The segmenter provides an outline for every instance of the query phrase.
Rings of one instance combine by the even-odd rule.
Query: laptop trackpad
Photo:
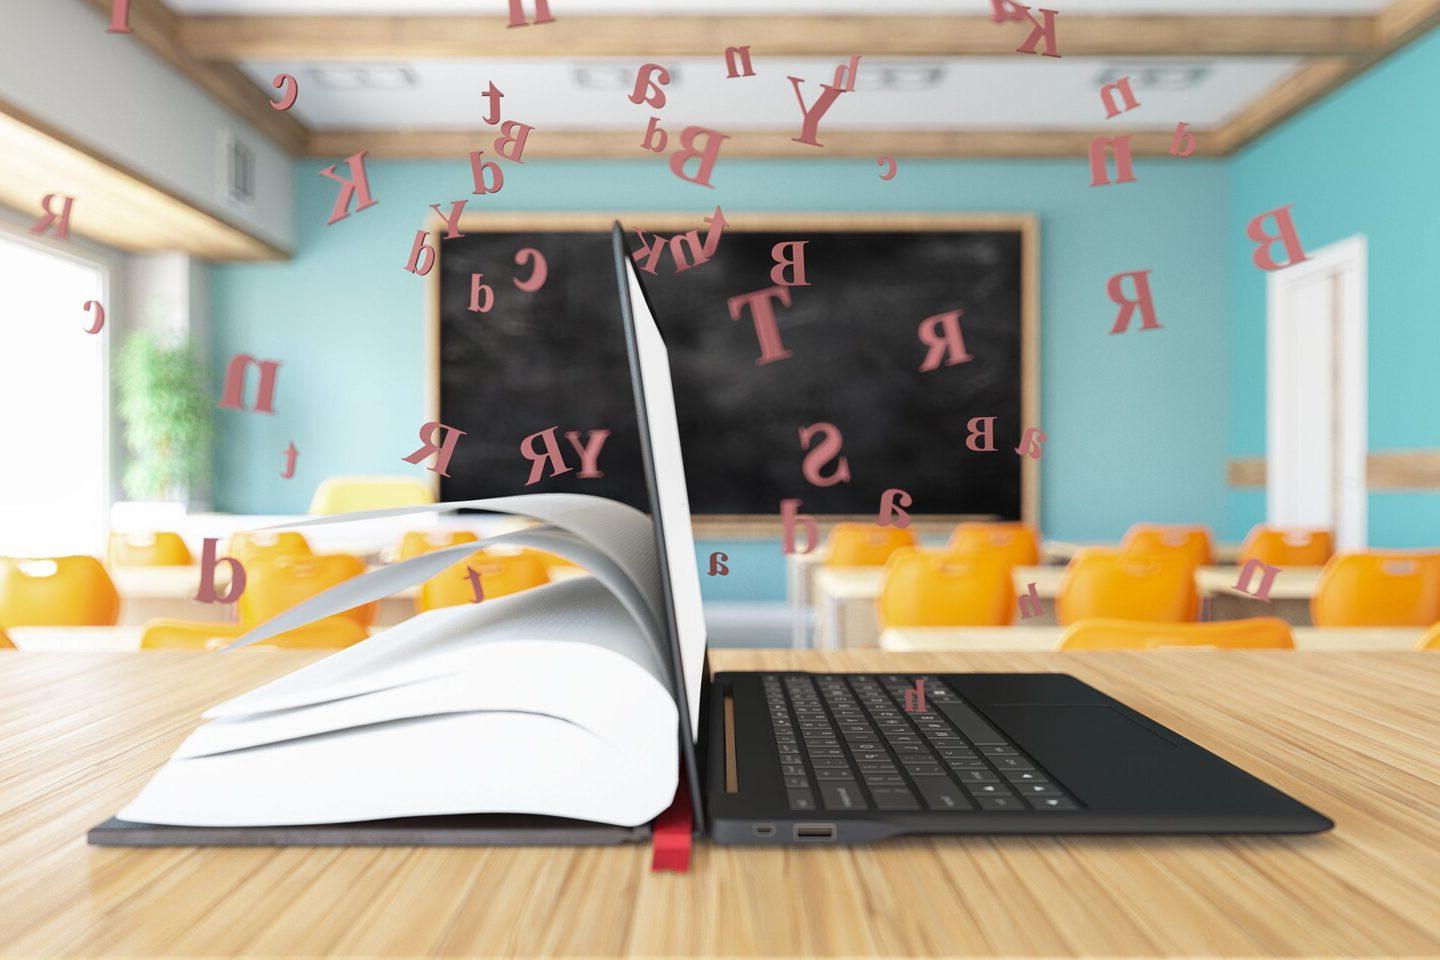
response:
[[[1138,723],[1120,711],[1105,705],[987,704],[984,712],[1042,766],[1086,803],[1111,803],[1121,800],[1124,806],[1142,808],[1162,798],[1173,804],[1176,792],[1195,782],[1200,751],[1189,749]]]

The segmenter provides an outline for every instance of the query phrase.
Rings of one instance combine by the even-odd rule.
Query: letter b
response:
[[[806,286],[810,285],[806,279],[805,256],[805,247],[809,241],[781,241],[772,247],[771,255],[774,262],[770,275],[773,284],[785,286]],[[791,272],[789,280],[784,279],[784,274],[787,267]],[[785,248],[789,248],[788,257]]]
[[[1278,270],[1310,259],[1305,254],[1290,215],[1290,204],[1262,213],[1251,220],[1246,228],[1247,236],[1259,245],[1251,256],[1257,266],[1266,271]],[[1278,263],[1271,255],[1271,249],[1277,240],[1283,243],[1287,259],[1285,263]],[[1265,232],[1263,222],[1267,217],[1274,219],[1278,232],[1272,235]]]
[[[246,573],[241,563],[232,557],[223,557],[216,559],[218,538],[204,538],[200,566],[200,581],[195,600],[205,603],[213,603],[218,602],[227,604],[236,602],[244,592],[246,585]],[[231,576],[228,590],[224,596],[220,596],[215,589],[215,572],[220,563],[228,564]]]

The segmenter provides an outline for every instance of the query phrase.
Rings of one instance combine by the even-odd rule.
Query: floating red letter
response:
[[[45,215],[36,221],[28,230],[33,234],[39,235],[45,233],[53,223],[59,222],[55,232],[55,238],[62,240],[68,240],[69,234],[69,222],[72,206],[75,201],[75,197],[60,195],[64,202],[61,213],[57,215],[51,209],[51,202],[56,198],[56,194],[47,194],[42,199],[41,205]]]
[[[728,307],[733,320],[739,320],[745,308],[749,306],[761,349],[761,357],[756,361],[757,365],[778,361],[792,356],[791,352],[785,349],[780,337],[771,299],[778,299],[783,306],[791,306],[791,300],[788,287],[775,286],[747,294],[729,298]]]
[[[274,413],[273,400],[280,362],[271,360],[260,361],[248,354],[236,354],[228,363],[219,407],[227,409],[245,409],[243,395],[249,367],[253,365],[260,367],[260,381],[257,389],[256,404],[252,409],[256,412]]]
[[[1290,204],[1257,215],[1247,226],[1247,236],[1259,245],[1251,257],[1259,268],[1268,271],[1278,270],[1309,259],[1304,252],[1290,214]],[[1288,262],[1278,264],[1269,253],[1276,241],[1283,242]],[[1275,220],[1278,233],[1272,235],[1265,232],[1263,222],[1267,217]]]
[[[271,108],[280,111],[287,111],[293,106],[298,97],[298,82],[292,75],[281,73],[275,76],[272,81],[272,87],[285,90],[280,101],[271,101]]]
[[[972,360],[965,347],[959,321],[964,311],[956,310],[926,318],[918,327],[917,334],[921,342],[929,347],[919,372],[929,372],[939,368],[943,357],[945,366],[951,366]]]
[[[84,330],[88,334],[98,334],[104,326],[106,317],[104,307],[99,301],[91,300],[87,300],[84,305],[84,310],[89,313],[93,307],[96,315],[95,320],[91,327]]]
[[[406,462],[417,464],[433,453],[437,455],[435,463],[427,468],[441,476],[450,477],[446,471],[459,439],[467,433],[443,424],[438,421],[428,421],[419,429],[419,438],[423,445],[411,454],[401,458]],[[440,435],[440,443],[436,444],[433,439]]]
[[[364,160],[367,152],[362,150],[346,159],[350,174],[349,178],[343,178],[335,174],[336,164],[320,171],[319,175],[335,180],[343,186],[327,222],[327,226],[349,217],[349,205],[352,197],[358,192],[360,200],[355,212],[359,212],[377,203],[371,196]]]
[[[1127,332],[1130,319],[1137,307],[1141,310],[1142,325],[1140,329],[1160,329],[1161,325],[1157,322],[1155,310],[1148,280],[1151,270],[1125,272],[1114,275],[1107,281],[1107,292],[1111,300],[1122,307],[1109,333],[1116,334]],[[1126,297],[1123,291],[1123,280],[1130,277],[1137,295],[1132,299]]]
[[[850,481],[851,477],[847,458],[839,455],[843,445],[843,437],[838,427],[831,423],[819,422],[799,428],[799,437],[802,449],[808,451],[802,461],[802,473],[808,482],[819,487],[828,487]],[[838,457],[838,467],[827,477],[821,475],[820,470],[823,465]],[[811,439],[817,433],[823,432],[824,436],[814,450],[810,449]]]
[[[514,285],[523,292],[535,292],[543,287],[548,276],[548,267],[547,262],[543,255],[536,249],[527,247],[517,251],[514,260],[517,266],[525,266],[527,262],[533,263],[533,270],[529,279],[522,281],[517,278],[511,278]]]

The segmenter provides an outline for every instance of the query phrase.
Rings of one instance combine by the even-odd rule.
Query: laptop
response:
[[[1329,830],[1330,819],[1068,674],[822,674],[786,671],[708,673],[705,628],[687,488],[666,344],[617,222],[612,229],[613,253],[666,608],[683,759],[697,831],[722,844],[865,843],[908,834],[1301,834]]]

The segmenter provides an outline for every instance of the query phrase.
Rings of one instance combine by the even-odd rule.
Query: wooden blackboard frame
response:
[[[1040,427],[1039,358],[1039,223],[1032,213],[966,213],[932,214],[908,213],[726,212],[727,231],[803,231],[866,232],[1013,231],[1021,236],[1021,401],[1023,425]],[[588,211],[499,211],[461,216],[458,229],[464,233],[549,230],[606,232],[617,218],[628,229],[638,227],[648,232],[677,232],[700,228],[703,213],[650,211],[607,213]],[[425,403],[427,420],[439,420],[440,399],[440,288],[443,220],[431,214],[429,229],[437,260],[426,279]],[[696,515],[697,533],[708,536],[771,535],[777,520],[775,515]],[[1023,457],[1021,467],[1021,515],[1024,521],[1039,526],[1039,460]],[[924,530],[944,531],[957,522],[974,517],[914,513],[913,518]],[[867,521],[875,514],[817,517],[824,526],[844,520]],[[438,494],[438,477],[432,473],[431,481]]]

